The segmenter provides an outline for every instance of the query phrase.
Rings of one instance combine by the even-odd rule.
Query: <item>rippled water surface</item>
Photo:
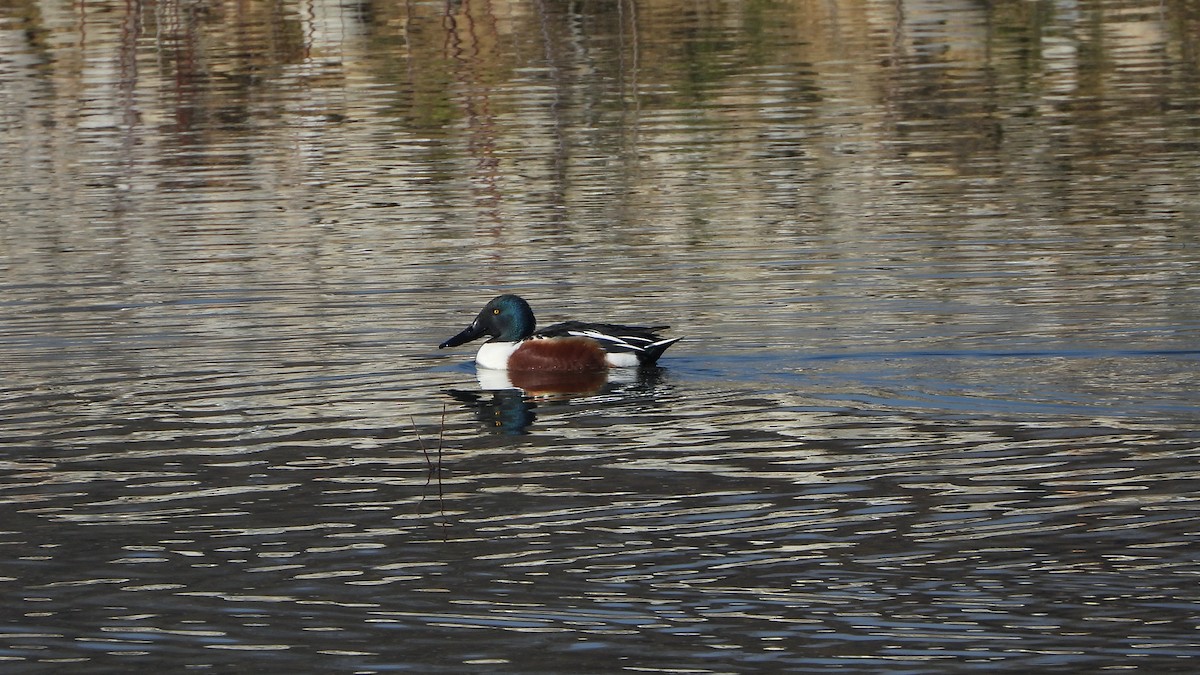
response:
[[[0,670],[7,672],[854,672],[1197,672],[1200,649],[1200,9],[1196,2],[793,2],[373,3],[0,0]],[[475,372],[472,348],[436,349],[499,292],[522,293],[545,324],[570,318],[669,325],[681,340],[652,372],[620,372],[549,395],[500,386]]]

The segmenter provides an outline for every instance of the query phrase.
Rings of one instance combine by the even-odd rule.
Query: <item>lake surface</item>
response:
[[[0,0],[0,670],[7,672],[888,672],[1197,672],[1200,649],[1200,8],[1194,0],[1049,2],[506,2],[394,3]],[[495,294],[523,294],[544,324],[567,319],[664,324],[683,337],[651,372],[619,373],[554,396],[496,387],[473,368],[474,345],[438,351]]]

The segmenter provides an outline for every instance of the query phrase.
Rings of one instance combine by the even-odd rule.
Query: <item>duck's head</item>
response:
[[[499,296],[488,302],[471,324],[458,334],[440,344],[439,348],[454,347],[486,335],[500,342],[517,342],[533,334],[536,324],[533,312],[525,300],[515,295],[507,294]]]

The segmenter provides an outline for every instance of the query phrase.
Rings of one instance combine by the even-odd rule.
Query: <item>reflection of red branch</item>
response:
[[[126,0],[125,5],[126,13],[122,22],[118,52],[119,64],[118,63],[119,80],[118,85],[121,96],[121,104],[124,122],[127,129],[134,127],[138,121],[138,112],[136,104],[137,83],[139,79],[137,46],[142,32],[141,15],[142,5],[140,0]]]
[[[82,53],[86,52],[87,40],[87,22],[86,3],[81,1],[82,2],[78,2],[79,14],[79,38],[80,42],[79,46],[81,54]]]
[[[640,145],[640,111],[639,70],[640,65],[639,20],[637,9],[637,0],[618,0],[618,16],[619,58],[618,75],[620,87],[620,101],[622,110],[626,117],[623,121],[623,127],[627,130],[622,153],[623,161],[627,166],[626,180],[631,180],[638,175],[638,149]],[[625,11],[628,4],[628,20]],[[628,46],[625,42],[628,34]]]
[[[555,140],[555,151],[551,154],[552,170],[556,191],[552,203],[556,206],[563,206],[566,201],[565,194],[567,179],[567,145],[565,127],[560,100],[563,91],[568,89],[557,59],[550,24],[550,20],[545,0],[535,0],[534,4],[539,19],[545,63],[552,77],[551,85],[552,95],[549,111],[553,121],[551,129]]]
[[[635,113],[640,109],[638,85],[639,69],[639,61],[638,20],[636,0],[618,0],[618,13],[621,18],[618,31],[619,39],[619,55],[620,61],[618,74],[623,88],[627,88],[629,97],[633,100]],[[629,64],[625,64],[625,39],[627,26],[624,19],[626,2],[628,2],[629,12],[628,30],[629,38]],[[634,132],[637,132],[637,125],[634,125]],[[628,72],[628,78],[624,77]]]
[[[452,13],[452,5],[447,2],[444,20],[447,56],[461,66],[455,70],[455,75],[463,90],[463,107],[468,126],[468,152],[476,160],[472,184],[479,186],[476,192],[476,201],[489,208],[495,220],[500,216],[494,210],[501,201],[498,179],[499,160],[496,151],[496,127],[491,102],[491,86],[484,75],[487,64],[487,52],[481,39],[480,22],[475,15],[472,0],[464,0],[456,14]],[[496,21],[490,0],[482,0],[482,7],[479,13],[484,29],[496,34]]]
[[[196,59],[197,45],[197,32],[190,13],[181,6],[180,0],[162,0],[161,24],[159,29],[160,39],[164,43],[161,48],[163,53],[170,56],[174,67],[174,84],[176,129],[180,131],[187,130],[193,125],[196,106],[194,98],[197,90],[196,83],[198,79]]]
[[[140,117],[137,100],[139,78],[138,43],[142,34],[142,0],[125,0],[125,13],[121,20],[116,56],[118,77],[116,84],[117,95],[114,105],[121,115],[122,136],[119,156],[115,158],[111,170],[114,176],[119,175],[126,182],[134,171],[134,156],[138,138]],[[119,211],[125,209],[126,199],[121,193],[117,193],[113,209]]]

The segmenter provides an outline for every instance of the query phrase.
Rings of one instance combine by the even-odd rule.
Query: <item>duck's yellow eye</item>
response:
[[[493,310],[493,314],[495,315],[499,315],[501,311],[499,308],[494,308]]]

